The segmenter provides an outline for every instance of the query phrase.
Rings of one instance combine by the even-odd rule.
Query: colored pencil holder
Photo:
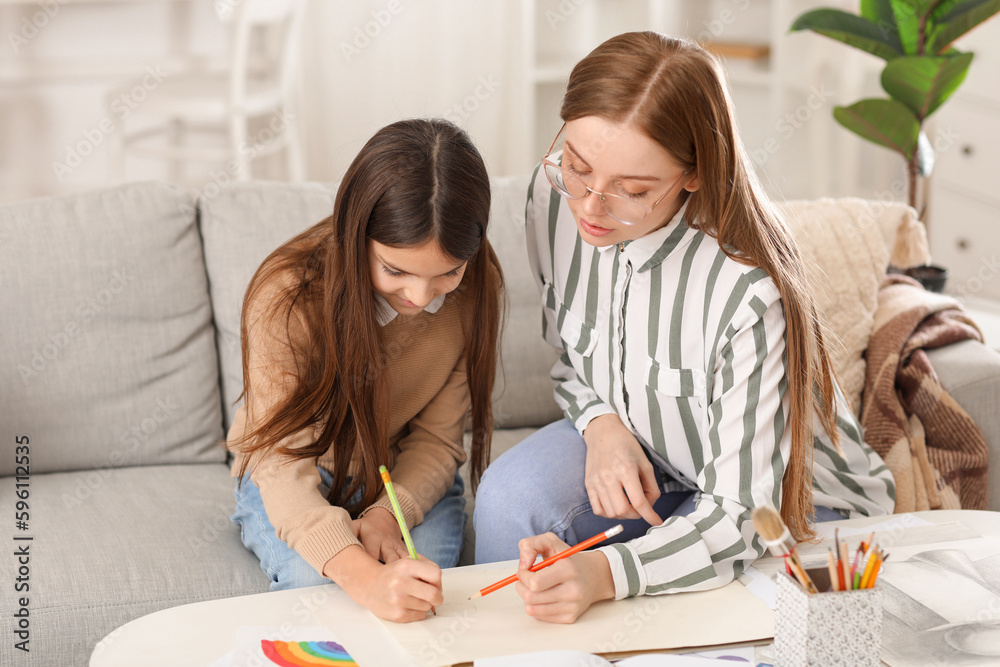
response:
[[[838,665],[864,667],[881,665],[880,654],[882,639],[882,592],[880,588],[844,591],[831,591],[828,570],[819,568],[806,570],[820,592],[810,595],[799,583],[784,572],[780,572],[777,579],[775,640],[774,645],[775,667],[830,667]]]

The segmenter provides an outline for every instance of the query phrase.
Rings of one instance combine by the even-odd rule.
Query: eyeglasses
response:
[[[573,200],[585,198],[590,192],[597,195],[605,212],[613,219],[625,225],[634,225],[640,222],[677,187],[681,179],[690,172],[685,170],[674,182],[667,191],[650,206],[614,193],[603,193],[592,189],[577,175],[565,169],[548,158],[565,127],[565,122],[542,159],[542,168],[552,188],[561,195]]]

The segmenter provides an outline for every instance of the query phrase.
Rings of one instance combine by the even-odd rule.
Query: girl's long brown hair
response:
[[[308,343],[293,344],[291,334],[280,344],[288,346],[299,371],[286,398],[267,415],[248,415],[248,430],[236,445],[244,454],[240,479],[257,456],[270,451],[295,458],[316,458],[334,448],[333,482],[328,498],[354,515],[374,502],[383,487],[377,468],[388,460],[387,416],[391,397],[387,381],[387,367],[394,361],[386,351],[369,271],[367,245],[369,240],[393,247],[414,247],[433,241],[453,260],[468,262],[460,287],[448,297],[460,300],[472,418],[471,476],[474,489],[488,461],[493,423],[491,402],[504,304],[502,268],[487,238],[491,196],[489,180],[483,159],[464,131],[445,120],[403,120],[383,128],[367,142],[346,172],[336,195],[333,214],[276,249],[262,264],[250,282],[244,302],[241,328],[244,387],[242,396],[245,400],[261,389],[250,384],[249,353],[251,312],[263,312],[265,330],[280,322],[286,333],[293,322],[300,322]],[[321,425],[320,435],[311,445],[290,449],[279,444],[285,438],[313,425]],[[359,489],[362,493],[359,503],[349,502]],[[255,302],[266,293],[267,304]],[[356,467],[348,480],[352,460]]]
[[[822,328],[796,245],[769,198],[763,192],[739,139],[734,114],[721,67],[712,55],[693,42],[648,31],[622,34],[604,42],[574,67],[560,112],[564,122],[591,115],[619,124],[632,124],[663,147],[682,167],[695,173],[701,186],[689,195],[685,218],[689,224],[716,238],[724,253],[740,263],[761,267],[772,277],[780,293],[786,317],[786,342],[790,407],[791,455],[782,480],[781,515],[797,540],[808,539],[814,535],[807,518],[813,513],[812,490],[813,421],[816,413],[835,446],[839,447],[833,370],[824,343]]]

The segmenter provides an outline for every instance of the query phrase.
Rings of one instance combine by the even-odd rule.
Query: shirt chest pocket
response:
[[[581,356],[587,357],[591,356],[597,344],[598,338],[597,329],[586,322],[583,318],[567,308],[551,283],[544,282],[546,315],[548,326],[553,327],[558,331],[559,337],[568,349]]]
[[[706,386],[707,376],[704,370],[696,369],[675,369],[662,367],[655,359],[649,359],[650,368],[648,382],[650,387],[661,394],[671,397],[696,399],[698,405],[704,408],[706,397]]]

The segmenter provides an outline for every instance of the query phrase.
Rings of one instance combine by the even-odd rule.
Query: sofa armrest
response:
[[[927,351],[929,359],[943,387],[966,411],[981,429],[990,448],[989,475],[989,510],[1000,510],[1000,409],[1000,354],[975,340],[966,340],[939,348]]]

